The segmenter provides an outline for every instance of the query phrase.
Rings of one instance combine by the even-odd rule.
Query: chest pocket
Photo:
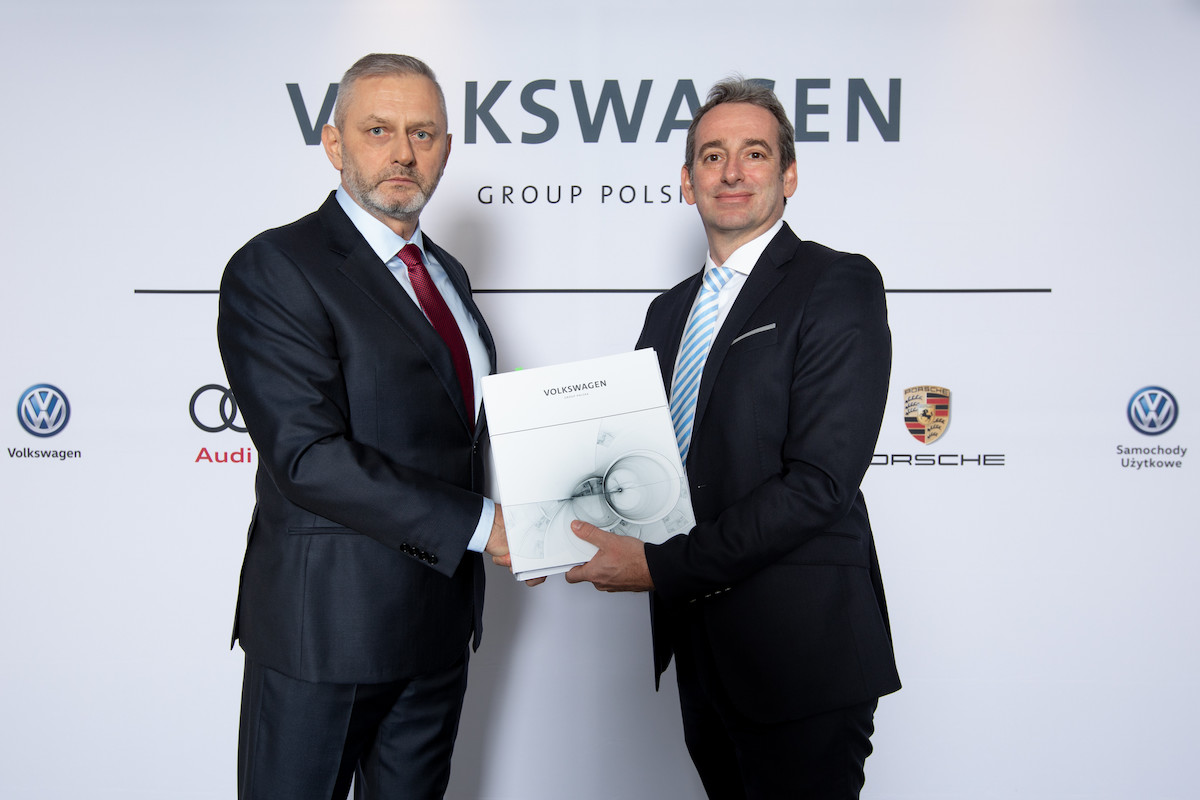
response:
[[[770,323],[742,333],[731,342],[729,349],[730,357],[749,350],[774,344],[778,341],[778,331],[776,323]]]

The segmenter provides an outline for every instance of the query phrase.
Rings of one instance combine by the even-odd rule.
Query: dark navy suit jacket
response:
[[[302,680],[345,683],[390,681],[452,666],[481,634],[484,580],[481,555],[465,550],[482,510],[484,422],[472,429],[449,352],[437,333],[353,225],[332,194],[316,213],[253,238],[231,258],[221,282],[218,339],[228,379],[259,456],[255,506],[242,573],[234,634],[248,655],[262,664]],[[443,266],[478,324],[494,372],[494,342],[472,298],[467,275],[460,263],[426,237],[425,244]]]
[[[656,674],[662,674],[683,631],[698,626],[709,637],[722,681],[743,713],[764,722],[794,719],[878,697],[900,688],[870,522],[859,485],[869,465],[879,430],[889,384],[891,350],[883,284],[878,272],[868,259],[799,240],[785,224],[757,262],[714,340],[701,380],[687,470],[697,525],[691,532],[645,550],[655,589],[652,599]],[[668,388],[682,332],[702,278],[699,273],[655,299],[649,308],[638,347],[655,347]]]

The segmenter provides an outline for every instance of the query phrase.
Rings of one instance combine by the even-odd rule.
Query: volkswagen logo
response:
[[[1127,416],[1132,426],[1141,433],[1148,435],[1160,435],[1170,429],[1176,422],[1178,415],[1178,406],[1171,393],[1160,387],[1153,386],[1143,388],[1134,394],[1128,405]]]
[[[30,434],[40,437],[48,437],[57,434],[67,425],[70,415],[70,406],[65,394],[58,388],[48,384],[38,384],[27,389],[20,397],[17,407],[17,415],[22,425]]]
[[[192,395],[189,408],[191,419],[198,428],[207,432],[216,433],[227,429],[244,434],[248,429],[239,423],[239,410],[232,391],[222,385],[210,384],[201,387]]]

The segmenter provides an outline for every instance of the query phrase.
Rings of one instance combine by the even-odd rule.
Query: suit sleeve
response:
[[[283,496],[298,507],[427,562],[436,571],[453,575],[480,517],[483,497],[399,463],[350,436],[350,403],[333,324],[318,293],[299,267],[276,244],[259,238],[233,256],[221,281],[217,338],[229,382],[259,454],[260,464]]]
[[[647,548],[647,559],[657,592],[667,598],[687,599],[729,586],[782,559],[818,537],[830,537],[834,551],[843,543],[833,537],[852,537],[865,554],[870,527],[859,499],[859,485],[870,463],[882,418],[890,375],[891,347],[882,280],[873,265],[861,256],[843,255],[824,269],[802,310],[797,345],[787,373],[755,386],[754,392],[783,391],[777,421],[722,418],[722,394],[746,389],[719,382],[710,401],[711,422],[723,427],[716,438],[725,451],[706,482],[725,470],[747,469],[768,459],[775,467],[741,497],[732,500],[714,519],[700,522],[690,533]],[[705,459],[712,454],[692,451],[691,457]]]

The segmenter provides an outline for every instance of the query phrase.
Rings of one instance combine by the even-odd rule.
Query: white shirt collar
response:
[[[399,250],[409,243],[415,244],[421,251],[427,265],[429,260],[425,251],[422,234],[419,224],[410,240],[406,240],[360,206],[349,194],[340,183],[336,192],[336,199],[351,221],[380,259],[385,263],[396,257]]]
[[[783,226],[783,219],[779,218],[774,225],[762,234],[737,248],[726,260],[722,266],[730,268],[743,275],[748,276],[770,242]],[[716,267],[710,252],[706,259],[705,271]]]

